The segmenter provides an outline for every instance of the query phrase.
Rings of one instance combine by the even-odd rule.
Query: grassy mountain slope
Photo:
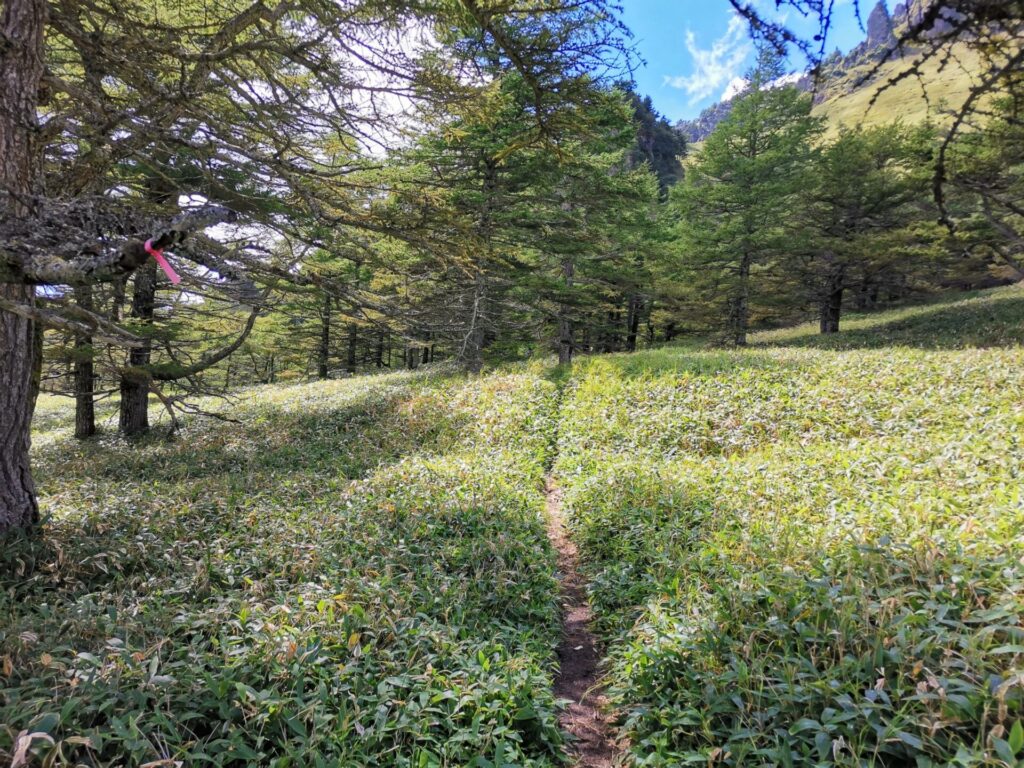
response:
[[[879,88],[906,70],[912,60],[906,59],[887,62],[874,77],[867,81],[862,81],[871,70],[871,64],[863,63],[827,85],[825,92],[827,98],[813,109],[814,114],[826,118],[828,132],[834,134],[842,126],[850,127],[886,124],[898,119],[908,124],[915,124],[929,119],[941,125],[948,118],[946,113],[964,102],[974,81],[974,73],[982,71],[977,52],[964,45],[958,45],[947,66],[941,67],[937,60],[926,61],[921,68],[921,76],[905,78],[884,90]]]
[[[591,596],[612,655],[611,679],[637,765],[1012,765],[1024,757],[1024,699],[1020,676],[1024,658],[1024,357],[1024,288],[1017,286],[964,300],[858,318],[848,332],[821,342],[808,327],[761,335],[756,349],[736,352],[661,351],[583,361],[563,405],[556,470],[566,479],[566,502],[592,579]]]
[[[232,408],[240,424],[194,418],[175,441],[72,440],[69,405],[44,397],[36,423],[35,454],[47,524],[41,539],[7,542],[0,555],[0,755],[25,746],[47,764],[525,766],[559,765],[563,750],[550,689],[559,623],[554,556],[543,532],[543,477],[554,466],[591,581],[590,594],[610,655],[610,679],[636,765],[1012,765],[1024,756],[1024,546],[1024,288],[1017,286],[903,310],[849,318],[844,333],[823,340],[808,326],[758,335],[753,349],[735,352],[664,349],[580,360],[568,371],[537,363],[471,379],[442,371],[251,389]]]
[[[914,60],[913,56],[887,62],[868,80],[875,63],[869,58],[844,71],[834,72],[821,84],[812,113],[826,120],[826,137],[834,136],[841,127],[871,126],[891,123],[897,119],[911,125],[930,120],[941,126],[950,120],[950,112],[962,105],[976,81],[974,74],[983,70],[976,51],[963,44],[956,44],[946,65],[942,65],[937,57],[922,63],[919,75],[896,79],[911,66]],[[703,140],[730,111],[730,102],[721,102],[709,108],[695,121],[681,121],[675,126],[691,139],[691,147],[699,147]],[[812,88],[808,77],[801,82],[808,89]]]

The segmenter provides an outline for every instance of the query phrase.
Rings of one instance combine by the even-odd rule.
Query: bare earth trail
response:
[[[566,529],[562,513],[561,491],[549,477],[545,488],[547,511],[548,535],[558,554],[557,562],[560,573],[563,609],[563,637],[558,649],[560,667],[554,681],[554,697],[571,702],[559,717],[560,726],[574,739],[570,749],[574,765],[580,768],[604,768],[613,766],[619,750],[615,742],[612,724],[602,711],[606,701],[603,692],[599,670],[600,656],[595,638],[589,629],[592,613],[585,594],[585,582],[578,569],[578,552]]]

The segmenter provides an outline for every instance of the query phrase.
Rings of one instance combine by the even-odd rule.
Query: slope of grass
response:
[[[520,371],[471,382],[459,377],[406,375],[249,391],[233,409],[240,425],[194,420],[176,440],[129,443],[107,438],[79,444],[70,439],[68,414],[52,401],[43,402],[36,440],[36,472],[48,520],[41,540],[5,543],[0,573],[0,751],[10,755],[30,741],[37,760],[50,764],[127,765],[551,765],[561,752],[549,681],[558,623],[552,556],[542,525],[542,475],[551,445],[554,387],[537,373]]]
[[[862,82],[872,67],[866,64],[850,72],[829,87],[829,97],[814,108],[814,114],[826,118],[828,133],[836,133],[841,126],[873,125],[886,124],[898,119],[910,125],[929,120],[941,124],[949,120],[947,113],[963,104],[975,82],[974,74],[984,70],[979,61],[977,52],[964,45],[958,45],[946,66],[941,66],[936,57],[921,64],[920,77],[905,77],[882,91],[881,87],[911,67],[913,58],[886,62],[871,81]]]
[[[1024,758],[1024,355],[1020,288],[991,292],[960,303],[922,307],[854,319],[846,333],[820,343],[806,328],[761,335],[758,349],[736,352],[663,351],[579,362],[564,402],[557,464],[569,513],[591,578],[591,597],[611,651],[611,678],[636,765],[1015,765]]]
[[[926,349],[950,349],[1012,347],[1024,344],[1024,283],[959,296],[954,299],[940,299],[921,305],[880,312],[847,315],[842,322],[843,333],[832,335],[818,334],[818,324],[814,323],[754,334],[751,341],[755,346],[803,346],[825,349],[883,348],[908,346]]]
[[[748,351],[665,349],[581,360],[569,370],[525,366],[474,379],[438,372],[247,390],[230,409],[239,424],[193,418],[175,441],[72,440],[68,402],[44,397],[36,423],[36,466],[47,522],[41,538],[5,542],[0,559],[0,752],[9,757],[25,746],[40,765],[552,766],[564,759],[550,686],[559,621],[553,555],[544,533],[542,483],[552,461],[587,572],[599,630],[609,645],[612,691],[635,765],[841,766],[1018,765],[1024,756],[1024,290],[1018,286],[896,311],[848,317],[842,334],[822,338],[809,326],[758,334]]]

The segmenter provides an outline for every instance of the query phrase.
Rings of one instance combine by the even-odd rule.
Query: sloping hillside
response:
[[[920,13],[919,3],[909,10],[901,4],[891,17],[884,0],[879,0],[867,18],[865,41],[844,57],[837,51],[823,63],[820,77],[816,79],[806,76],[796,82],[796,86],[814,95],[814,113],[827,119],[828,132],[834,134],[841,126],[874,125],[901,119],[909,124],[929,119],[941,125],[947,118],[948,111],[963,103],[974,81],[975,73],[982,71],[977,51],[966,45],[956,44],[948,57],[934,57],[922,63],[915,76],[903,77],[921,52],[915,49],[906,49],[874,71],[883,54],[894,47],[911,14]],[[707,108],[696,120],[679,122],[675,126],[692,142],[701,142],[729,114],[731,101],[724,101]]]
[[[73,440],[68,406],[45,398],[36,423],[35,453],[47,522],[42,537],[9,543],[0,556],[0,754],[23,749],[27,764],[555,766],[567,755],[552,689],[561,619],[556,558],[544,531],[544,488],[557,482],[608,661],[608,684],[628,746],[624,759],[634,765],[1013,765],[1024,757],[1024,492],[1024,286],[1015,286],[906,309],[849,318],[844,332],[824,339],[805,327],[760,334],[749,351],[695,351],[679,348],[582,359],[566,370],[542,362],[472,378],[445,370],[246,390],[230,410],[240,424],[193,418],[177,441]]]
[[[1017,765],[1024,756],[1024,695],[1020,677],[1024,656],[1024,341],[1024,289],[1018,286],[959,301],[860,318],[822,345],[809,327],[760,336],[758,348],[739,352],[673,350],[589,359],[579,364],[562,404],[556,472],[564,479],[565,503],[589,575],[591,600],[610,653],[610,680],[634,764],[646,766]]]

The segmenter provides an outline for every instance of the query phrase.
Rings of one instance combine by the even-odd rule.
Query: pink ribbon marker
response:
[[[178,285],[182,280],[163,255],[163,249],[153,247],[151,238],[145,242],[144,247],[147,253],[153,256],[172,284]]]

